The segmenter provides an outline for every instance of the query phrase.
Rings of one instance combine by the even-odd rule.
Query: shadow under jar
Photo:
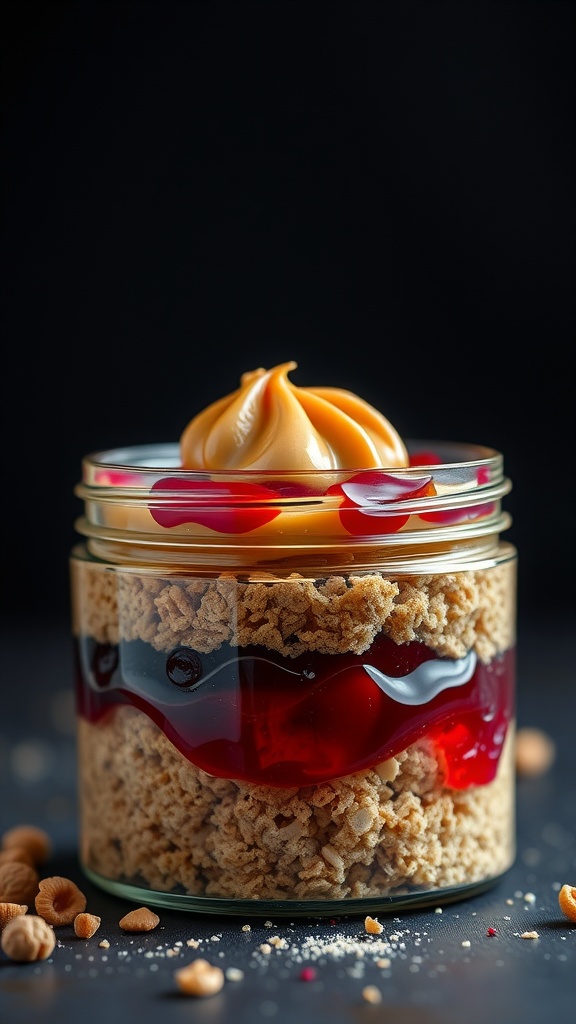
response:
[[[71,579],[77,698],[81,864],[86,875],[105,891],[139,902],[177,909],[226,914],[341,915],[449,902],[488,888],[511,866],[515,855],[514,782],[516,550],[499,536],[511,523],[500,502],[510,489],[498,451],[464,444],[409,442],[409,469],[299,473],[183,471],[176,444],[105,451],[86,457],[76,494],[85,504],[76,529],[84,537],[71,554]]]

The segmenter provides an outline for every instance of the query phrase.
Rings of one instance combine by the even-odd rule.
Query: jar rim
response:
[[[83,477],[73,493],[84,501],[84,515],[76,523],[78,532],[91,539],[92,546],[100,542],[147,548],[196,551],[244,549],[247,559],[256,552],[272,559],[284,552],[307,551],[311,557],[333,548],[349,553],[366,548],[406,551],[408,545],[421,550],[433,544],[468,547],[480,541],[486,550],[511,523],[509,515],[502,510],[501,500],[512,488],[504,474],[502,453],[486,446],[447,442],[407,441],[410,466],[386,469],[298,471],[221,470],[214,472],[181,469],[178,444],[157,444],[113,449],[87,455],[83,461]]]
[[[336,476],[345,476],[372,471],[364,467],[347,467],[301,470],[228,468],[224,469],[194,470],[181,467],[179,443],[167,442],[131,446],[95,451],[85,455],[82,461],[83,481],[91,486],[99,486],[98,471],[115,470],[120,474],[125,470],[127,478],[111,477],[100,483],[105,487],[130,488],[139,485],[138,478],[129,476],[136,471],[143,478],[163,476],[167,473],[189,479],[243,479],[247,480],[266,479],[327,479]],[[412,477],[427,469],[439,472],[486,466],[502,467],[502,455],[497,449],[473,443],[407,439],[405,443],[412,463],[405,467],[378,467],[373,470],[401,477]],[[420,453],[426,456],[422,461],[413,461]]]

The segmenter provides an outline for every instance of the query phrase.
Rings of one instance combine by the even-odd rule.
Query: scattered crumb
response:
[[[224,972],[218,967],[212,965],[204,959],[197,959],[174,973],[174,977],[177,987],[183,994],[203,997],[215,994],[221,990],[224,984]]]
[[[373,985],[368,985],[362,989],[362,997],[365,1002],[372,1004],[379,1004],[382,1000],[382,995],[379,989]]]
[[[538,939],[540,934],[536,931],[525,931],[519,936],[523,939]]]
[[[378,922],[378,920],[371,917],[367,916],[364,922],[365,931],[369,934],[381,934],[384,929],[382,924]]]
[[[238,982],[242,981],[244,977],[244,973],[241,969],[233,967],[228,967],[225,972],[225,976],[227,981],[234,982]]]
[[[83,912],[77,915],[74,920],[73,925],[76,936],[83,939],[87,939],[92,938],[100,926],[102,920],[99,916]]]
[[[541,775],[548,771],[555,760],[556,750],[554,742],[549,735],[539,728],[525,727],[518,730],[516,735],[515,754],[516,772],[522,776],[536,776]]]
[[[110,942],[106,939],[102,939],[99,943],[99,947],[101,948],[108,949],[110,948]]]
[[[461,944],[463,948],[464,947],[467,948],[471,946],[471,944],[470,940],[463,940]]]

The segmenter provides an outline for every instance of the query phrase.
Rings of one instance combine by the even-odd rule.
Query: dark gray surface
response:
[[[54,840],[54,853],[42,874],[63,874],[76,880],[88,897],[88,910],[102,917],[102,927],[90,941],[77,940],[71,927],[58,929],[59,943],[48,962],[16,965],[0,953],[0,1022],[10,1024],[38,1020],[45,1024],[88,1024],[132,1020],[165,1024],[274,1021],[283,1024],[361,1024],[368,1021],[413,1024],[538,1024],[544,1019],[560,1024],[573,1020],[576,1003],[576,930],[558,910],[558,888],[566,882],[576,885],[576,745],[574,735],[576,684],[573,663],[573,611],[534,614],[519,623],[518,725],[538,725],[550,734],[558,747],[554,767],[543,777],[519,780],[517,804],[518,854],[514,867],[488,893],[443,907],[442,914],[433,909],[378,916],[386,929],[379,939],[365,935],[362,916],[334,920],[244,919],[159,911],[160,924],[154,932],[130,937],[119,929],[118,921],[133,905],[103,893],[84,878],[78,865],[71,657],[66,623],[43,624],[21,620],[3,624],[0,699],[0,831],[20,822],[32,822],[46,828]],[[233,966],[245,972],[242,981],[227,981],[219,995],[200,1000],[178,994],[173,971],[199,954],[226,969]],[[370,1006],[361,995],[368,983],[381,989],[382,1003]],[[259,946],[277,935],[287,945],[262,954]],[[304,981],[298,975],[305,964],[315,967],[316,980]],[[377,952],[378,940],[389,940],[390,953]],[[538,940],[520,939],[522,931],[538,931]],[[377,958],[388,957],[389,967],[377,967]],[[188,938],[201,942],[197,950],[186,945]],[[98,946],[105,937],[111,948]]]

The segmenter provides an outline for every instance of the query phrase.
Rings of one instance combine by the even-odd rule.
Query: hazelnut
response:
[[[10,959],[23,962],[27,962],[47,959],[54,950],[56,942],[55,933],[51,926],[40,917],[33,915],[18,915],[8,922],[3,930],[0,941],[1,948]]]

